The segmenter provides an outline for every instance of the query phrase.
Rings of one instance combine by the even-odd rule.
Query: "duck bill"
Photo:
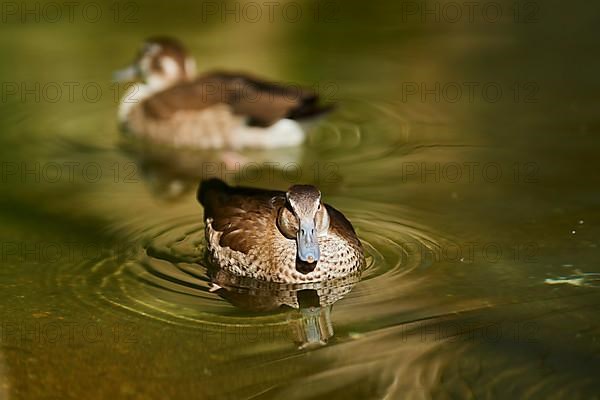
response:
[[[135,65],[132,65],[127,67],[113,72],[113,81],[118,82],[128,82],[136,80],[139,77],[138,70]]]
[[[316,234],[315,224],[313,220],[300,220],[300,224],[297,236],[297,254],[299,259],[304,262],[311,263],[319,262],[320,252],[317,235]]]

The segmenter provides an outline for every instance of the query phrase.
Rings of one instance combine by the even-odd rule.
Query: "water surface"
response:
[[[369,5],[357,2],[302,4],[305,18],[250,21],[207,15],[206,5],[172,2],[166,5],[140,4],[115,20],[111,4],[97,3],[105,12],[100,21],[6,21],[1,27],[3,88],[0,155],[2,160],[0,306],[0,397],[5,398],[282,398],[567,398],[593,398],[599,393],[598,250],[597,129],[598,56],[593,7],[546,3],[527,9],[533,19],[514,19],[514,4],[499,3],[505,16],[493,23],[484,18],[436,21],[407,13],[406,4]],[[339,103],[339,108],[312,132],[304,148],[244,154],[242,160],[254,162],[258,169],[227,164],[228,154],[179,153],[124,142],[117,131],[115,98],[124,90],[110,82],[111,71],[130,61],[141,39],[158,32],[180,37],[197,57],[200,69],[217,67],[248,70],[275,79],[315,86],[327,100]],[[211,272],[205,261],[202,210],[194,198],[198,181],[210,174],[232,183],[282,189],[298,181],[319,185],[327,202],[346,213],[366,249],[367,266],[360,277],[323,288],[290,288],[285,295],[267,286],[227,292],[211,290]],[[57,85],[64,90],[56,102],[50,90]],[[85,86],[102,88],[99,95],[82,91]],[[78,82],[71,100],[66,82]]]

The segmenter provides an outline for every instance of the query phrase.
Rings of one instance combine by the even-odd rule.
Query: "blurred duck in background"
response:
[[[204,149],[267,149],[296,146],[302,143],[306,135],[306,131],[314,120],[332,109],[332,105],[321,105],[317,94],[313,91],[292,85],[281,85],[261,80],[245,74],[217,71],[196,76],[196,63],[179,41],[165,36],[145,40],[132,65],[115,73],[114,78],[118,81],[140,81],[141,83],[132,85],[121,100],[118,116],[122,129],[134,136],[177,147]]]

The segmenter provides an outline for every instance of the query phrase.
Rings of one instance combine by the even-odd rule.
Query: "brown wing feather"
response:
[[[145,112],[149,117],[157,119],[167,119],[172,117],[175,112],[182,111],[197,111],[202,110],[219,103],[227,103],[225,96],[227,95],[226,88],[226,81],[221,79],[217,76],[207,76],[196,79],[192,82],[187,82],[177,85],[158,93],[144,101],[143,105]]]
[[[268,126],[292,114],[307,103],[312,104],[317,102],[318,97],[314,91],[291,84],[283,85],[262,80],[249,75],[222,72],[218,72],[213,75],[228,82],[227,87],[231,95],[227,100],[237,114],[250,116],[252,124],[262,126]]]
[[[290,116],[304,117],[323,112],[330,108],[318,106],[318,96],[314,91],[293,85],[282,86],[278,84],[265,81],[246,75],[216,71],[202,76],[191,82],[182,83],[152,96],[143,103],[144,109],[149,118],[166,119],[171,117],[175,112],[183,110],[201,110],[219,103],[229,104],[235,114],[247,116],[253,125],[264,126],[269,126],[281,119]]]
[[[330,230],[333,230],[335,233],[344,238],[350,243],[354,245],[355,247],[362,248],[362,245],[357,237],[353,227],[343,214],[331,206],[327,204],[324,206],[326,206],[330,219]]]
[[[212,218],[212,228],[221,232],[220,246],[247,253],[252,246],[262,242],[265,237],[265,233],[274,228],[277,211],[285,202],[285,194],[282,192],[240,187],[232,188],[216,178],[201,183],[198,195],[198,199],[204,208],[204,219]]]

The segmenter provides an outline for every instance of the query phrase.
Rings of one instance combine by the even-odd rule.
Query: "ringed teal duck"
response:
[[[173,146],[206,149],[276,148],[300,145],[304,139],[306,125],[302,121],[308,122],[330,110],[332,106],[320,106],[318,96],[314,91],[291,85],[281,85],[265,81],[245,74],[219,71],[213,71],[196,77],[196,63],[180,42],[171,38],[157,37],[146,40],[131,66],[116,72],[113,77],[117,81],[142,81],[130,87],[121,100],[118,116],[121,128],[130,134]]]
[[[202,182],[198,192],[198,199],[204,208],[205,232],[208,249],[212,259],[221,268],[238,275],[271,282],[292,283],[319,282],[344,277],[361,270],[364,264],[363,248],[351,224],[340,211],[321,201],[321,193],[316,187],[308,185],[293,185],[285,192],[242,187],[231,187],[216,178]]]

